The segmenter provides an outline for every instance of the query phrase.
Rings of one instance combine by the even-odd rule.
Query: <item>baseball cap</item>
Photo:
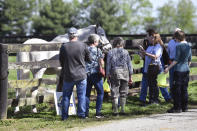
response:
[[[70,35],[74,36],[77,36],[77,29],[75,27],[71,27],[68,31],[68,35],[72,36]]]
[[[181,29],[180,28],[176,28],[174,32],[181,31]]]

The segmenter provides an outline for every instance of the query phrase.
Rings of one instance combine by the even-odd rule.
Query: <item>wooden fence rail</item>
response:
[[[39,96],[36,98],[29,98],[11,99],[7,100],[8,96],[7,97],[8,91],[6,90],[10,87],[19,88],[24,88],[27,84],[28,86],[29,87],[36,86],[42,83],[51,85],[52,84],[57,84],[57,83],[56,79],[43,79],[23,80],[8,80],[8,71],[14,69],[14,70],[19,69],[25,69],[46,68],[55,68],[60,67],[59,61],[57,60],[47,60],[36,62],[9,62],[8,64],[8,59],[9,53],[27,52],[40,51],[58,51],[61,45],[61,43],[52,43],[48,44],[24,44],[26,45],[20,44],[0,44],[0,119],[6,119],[7,117],[7,108],[8,106],[27,105],[32,105],[36,103],[44,102],[50,100],[46,97],[51,97],[49,96]],[[126,42],[126,49],[128,49],[131,55],[137,52],[138,51],[137,44],[138,46],[141,41],[142,43],[142,39],[133,39],[135,40],[130,40]],[[141,81],[136,81],[129,87],[132,88],[137,88],[141,86]],[[141,73],[141,68],[137,69],[134,69],[134,74],[138,74]],[[197,75],[191,75],[189,80],[197,80]],[[193,50],[193,55],[197,55],[197,52],[195,47]],[[197,63],[193,63],[192,62],[191,67],[197,67]]]

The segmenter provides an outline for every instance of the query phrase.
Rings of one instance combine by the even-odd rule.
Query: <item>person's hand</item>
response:
[[[168,73],[169,69],[168,67],[166,68],[165,68],[164,72],[165,74]]]
[[[110,76],[108,74],[107,78],[107,82],[110,86]]]
[[[146,53],[146,52],[142,46],[140,45],[137,47],[141,50],[139,52],[143,55],[147,54]]]
[[[128,85],[131,86],[133,82],[132,78],[130,76],[129,80]]]
[[[145,51],[143,47],[140,45],[137,47],[141,50],[139,51]]]

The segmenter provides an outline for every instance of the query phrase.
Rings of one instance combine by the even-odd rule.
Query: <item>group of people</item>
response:
[[[70,99],[73,89],[74,85],[76,85],[78,102],[77,113],[78,118],[86,119],[89,115],[89,111],[90,97],[92,86],[94,86],[97,92],[96,107],[96,118],[100,118],[104,117],[101,112],[104,94],[103,85],[103,81],[102,77],[103,77],[100,73],[100,68],[104,68],[104,56],[102,52],[98,47],[100,38],[97,34],[92,34],[88,37],[88,41],[86,44],[81,42],[77,40],[77,29],[73,27],[68,30],[69,42],[63,44],[60,49],[60,53],[59,58],[62,69],[63,79],[63,87],[62,92],[63,90],[62,103],[62,120],[67,120],[69,116],[68,113],[70,103]],[[113,113],[115,115],[124,115],[125,111],[124,109],[126,102],[126,97],[128,93],[128,84],[132,82],[132,68],[131,59],[128,51],[123,48],[125,43],[121,37],[114,38],[113,46],[114,48],[108,52],[107,58],[106,69],[106,76],[111,86],[112,103]],[[118,105],[120,102],[121,110],[119,114],[118,110]]]
[[[171,113],[175,113],[186,112],[188,109],[187,104],[188,106],[188,91],[187,91],[189,79],[189,66],[191,62],[191,48],[189,44],[185,40],[185,36],[184,32],[180,29],[176,27],[174,35],[172,40],[170,40],[168,44],[168,48],[166,49],[161,39],[160,35],[153,30],[151,29],[147,30],[147,36],[144,42],[143,46],[139,46],[142,57],[144,57],[144,61],[142,81],[142,85],[140,94],[140,98],[139,98],[143,106],[146,106],[146,99],[148,87],[149,87],[149,103],[147,104],[158,104],[159,102],[158,95],[159,97],[159,89],[160,89],[163,96],[166,101],[166,102],[173,101],[173,107],[166,112]],[[162,88],[157,86],[157,78],[158,74],[162,72],[167,73],[170,71],[169,78],[170,76],[170,92],[169,94],[167,88]],[[168,58],[164,57],[163,53],[166,53],[167,52],[169,57],[168,62],[164,62]]]
[[[62,120],[68,120],[68,111],[70,103],[70,99],[74,85],[76,85],[78,102],[77,114],[79,118],[87,118],[89,115],[89,109],[91,89],[94,86],[97,92],[96,107],[96,117],[100,118],[104,117],[101,112],[104,94],[103,85],[103,77],[100,73],[100,68],[104,68],[104,63],[106,67],[106,77],[111,88],[112,106],[113,115],[125,115],[125,107],[128,90],[128,84],[132,84],[132,77],[133,69],[130,56],[127,50],[124,49],[125,41],[120,37],[115,38],[113,41],[113,48],[108,52],[106,64],[104,62],[104,56],[102,52],[98,47],[100,37],[96,34],[92,34],[88,37],[88,41],[86,44],[77,40],[77,29],[73,27],[68,30],[69,42],[63,44],[60,49],[60,56],[59,58],[62,69],[64,83],[63,81],[62,113]],[[167,50],[159,34],[152,29],[148,29],[147,32],[147,36],[142,46],[139,46],[141,55],[144,61],[143,69],[142,84],[140,96],[140,100],[145,107],[148,87],[149,87],[149,104],[159,104],[159,89],[167,102],[172,101],[174,106],[167,112],[171,113],[184,111],[188,110],[187,106],[188,102],[188,94],[187,90],[189,79],[189,65],[191,61],[191,48],[185,40],[185,33],[179,29],[176,29],[173,39],[168,43],[168,48]],[[162,72],[166,73],[170,70],[170,94],[167,88],[158,87],[157,82],[157,76]],[[166,64],[166,59],[164,56],[165,51],[168,53],[170,59]],[[119,106],[121,107],[120,112],[119,111]]]

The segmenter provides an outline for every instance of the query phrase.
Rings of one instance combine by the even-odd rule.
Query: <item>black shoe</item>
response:
[[[144,106],[143,107],[147,106],[146,102],[144,101],[140,101],[140,106]]]
[[[172,108],[166,111],[169,113],[180,113],[183,112],[179,109],[176,109]]]
[[[123,112],[118,113],[122,116],[126,116],[127,114],[124,112]]]
[[[153,100],[149,100],[148,104],[153,104],[155,102]]]
[[[96,116],[96,118],[100,119],[105,117],[104,116],[102,113],[97,113]]]
[[[119,116],[119,113],[114,113],[111,115],[115,116]]]
[[[168,102],[166,103],[172,103],[172,99],[171,98],[164,101]]]
[[[183,111],[181,112],[188,112],[188,109],[186,108],[181,110]]]

